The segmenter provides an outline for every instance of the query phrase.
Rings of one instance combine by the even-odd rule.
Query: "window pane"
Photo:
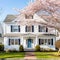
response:
[[[40,39],[40,43],[41,45],[44,44],[44,39]]]
[[[47,39],[45,39],[45,45],[47,45]]]
[[[14,39],[10,39],[10,45],[14,45]]]
[[[19,42],[18,39],[15,39],[15,45],[18,45]]]
[[[52,44],[51,43],[51,39],[48,39],[48,45]]]
[[[13,31],[10,32],[19,32],[19,26],[15,25],[13,26],[11,26],[11,30]]]
[[[32,26],[26,26],[25,30],[27,31],[25,32],[32,32]]]

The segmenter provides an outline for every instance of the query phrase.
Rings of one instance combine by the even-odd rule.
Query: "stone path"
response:
[[[35,56],[34,52],[26,52],[25,55],[24,60],[37,60],[36,56]]]

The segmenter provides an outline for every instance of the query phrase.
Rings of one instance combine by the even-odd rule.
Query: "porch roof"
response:
[[[39,34],[31,33],[7,33],[2,36],[4,37],[15,37],[26,36],[31,36],[29,37],[33,36],[31,37],[40,36],[57,36],[54,34],[45,34],[47,33],[43,34],[37,33]]]

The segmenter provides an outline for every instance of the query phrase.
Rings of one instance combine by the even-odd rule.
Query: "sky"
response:
[[[12,8],[15,8],[22,9],[26,6],[27,6],[30,0],[0,0],[0,22],[3,22],[7,15],[10,14],[17,14],[19,13]]]

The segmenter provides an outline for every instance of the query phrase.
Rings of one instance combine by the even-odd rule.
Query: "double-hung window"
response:
[[[33,25],[31,26],[26,26],[25,31],[28,32],[34,32],[34,26]]]
[[[11,25],[11,32],[20,32],[20,24],[19,26],[17,25]]]
[[[48,28],[47,27],[38,25],[38,32],[48,32]]]
[[[9,38],[9,43],[8,41],[9,45],[20,45],[20,39]]]

